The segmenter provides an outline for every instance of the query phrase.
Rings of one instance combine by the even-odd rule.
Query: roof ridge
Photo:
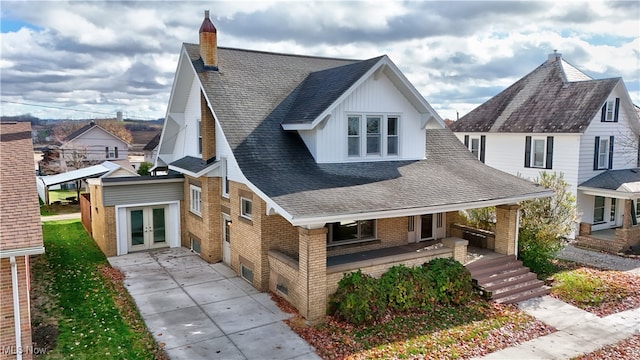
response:
[[[308,55],[300,54],[296,54],[277,52],[263,50],[245,49],[240,48],[226,47],[218,46],[218,49],[245,52],[257,53],[291,57],[305,58],[322,59],[328,60],[349,61],[355,62],[368,60],[370,59],[358,59],[344,58],[324,56]],[[182,44],[193,46],[199,46],[198,44],[186,42]]]

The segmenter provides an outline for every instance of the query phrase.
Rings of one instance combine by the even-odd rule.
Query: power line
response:
[[[40,104],[26,103],[14,101],[4,100],[0,100],[1,102],[15,104],[35,107],[48,108],[72,111],[85,113],[94,114],[113,115],[113,112],[108,112],[110,113],[105,112],[85,110],[71,108]],[[153,118],[135,117],[127,116],[127,118],[137,120],[157,120]]]

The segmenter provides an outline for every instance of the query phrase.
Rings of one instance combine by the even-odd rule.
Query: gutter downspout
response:
[[[516,259],[518,258],[519,239],[519,235],[520,219],[521,210],[522,209],[518,208],[516,215],[515,243],[515,247],[514,252]]]
[[[14,316],[14,320],[16,347],[16,360],[22,360],[21,328],[20,317],[19,293],[18,290],[18,281],[17,266],[15,256],[11,256],[10,258],[12,281],[13,304]]]

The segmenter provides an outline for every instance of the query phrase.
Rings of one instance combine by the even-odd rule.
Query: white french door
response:
[[[128,239],[128,245],[129,251],[136,251],[168,246],[167,239],[167,219],[168,213],[166,205],[152,206],[127,209]]]
[[[231,219],[228,215],[224,214],[222,216],[223,223],[222,232],[222,243],[223,263],[230,266],[231,264],[230,246],[231,232],[230,223],[231,225]]]

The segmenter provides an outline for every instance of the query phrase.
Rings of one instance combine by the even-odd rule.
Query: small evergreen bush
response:
[[[336,292],[330,296],[329,303],[329,313],[340,319],[355,325],[369,323],[381,318],[386,310],[386,298],[379,285],[376,279],[359,271],[345,274],[338,284],[338,288]]]
[[[423,265],[426,269],[433,285],[436,299],[439,304],[445,305],[454,304],[459,305],[471,299],[473,292],[472,287],[471,276],[468,270],[459,262],[451,258],[436,258]]]

